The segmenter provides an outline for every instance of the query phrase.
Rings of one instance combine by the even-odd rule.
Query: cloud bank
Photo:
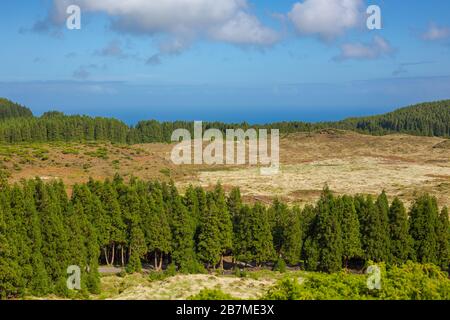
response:
[[[118,0],[54,0],[53,7],[49,16],[49,20],[55,23],[61,23],[67,15],[65,11],[68,5],[73,4],[79,5],[83,13],[102,13],[108,15],[111,19],[113,29],[120,32],[147,35],[165,35],[185,41],[201,37],[241,45],[252,45],[261,46],[272,45],[278,41],[278,35],[276,31],[263,25],[256,16],[250,13],[249,6],[246,0],[166,0],[162,1],[146,0],[130,0],[126,1]]]
[[[304,0],[306,1],[296,3],[288,14],[288,17],[293,24],[297,32],[301,35],[310,35],[317,36],[324,40],[330,40],[342,35],[347,31],[360,25],[365,16],[362,0]]]

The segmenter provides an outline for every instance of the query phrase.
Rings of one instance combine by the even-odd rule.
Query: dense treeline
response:
[[[66,284],[68,266],[77,265],[82,269],[82,293],[99,292],[98,264],[105,264],[125,267],[127,272],[140,272],[143,263],[149,264],[158,271],[168,267],[187,273],[202,272],[206,269],[223,268],[224,256],[232,257],[235,262],[258,266],[267,265],[278,266],[285,263],[302,266],[307,270],[329,272],[335,272],[354,262],[382,261],[392,265],[402,264],[409,260],[437,265],[446,271],[449,266],[449,216],[446,208],[439,210],[436,199],[428,195],[418,196],[408,213],[401,201],[396,198],[390,204],[384,192],[374,200],[371,196],[334,196],[326,187],[316,206],[290,207],[276,199],[270,207],[257,203],[251,206],[243,203],[238,188],[226,195],[220,184],[210,191],[190,186],[182,196],[172,183],[144,182],[133,178],[128,184],[118,175],[111,181],[100,182],[91,180],[87,184],[75,185],[69,198],[62,182],[43,183],[40,179],[26,181],[15,185],[1,184],[0,199],[0,296],[4,298],[26,294],[43,295],[50,293],[65,295],[69,294]]]
[[[450,100],[441,101],[419,104],[414,106],[402,108],[392,112],[383,115],[359,118],[352,118],[336,123],[336,127],[344,129],[355,130],[376,135],[380,135],[397,132],[425,136],[437,136],[450,137]]]
[[[86,116],[67,116],[57,112],[49,112],[38,118],[34,117],[18,118],[11,119],[0,122],[0,141],[8,143],[31,142],[64,141],[91,141],[95,140],[108,141],[120,143],[127,143],[130,128],[123,123],[115,119],[99,118],[93,118]]]
[[[103,140],[119,143],[132,143],[171,142],[171,136],[174,130],[181,128],[188,129],[193,136],[193,122],[184,121],[166,122],[159,122],[155,120],[139,122],[135,127],[130,127],[118,120],[107,118],[94,118],[86,116],[67,116],[58,112],[49,112],[40,117],[33,117],[30,110],[4,99],[0,99],[0,142],[12,143],[25,142],[68,141]],[[204,129],[215,128],[225,133],[226,129],[241,128],[245,130],[249,128],[262,129],[279,129],[282,134],[301,132],[308,132],[330,128],[350,130],[377,135],[392,133],[404,133],[416,135],[450,137],[450,100],[427,103],[405,108],[383,115],[359,118],[351,118],[337,122],[308,123],[304,122],[284,122],[261,125],[250,125],[246,123],[229,124],[218,122],[209,122],[203,123]]]
[[[25,107],[8,100],[3,98],[0,98],[0,121],[6,119],[24,117],[31,117],[33,116],[32,111]]]

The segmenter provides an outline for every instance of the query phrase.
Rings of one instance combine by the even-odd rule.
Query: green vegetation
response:
[[[0,189],[0,295],[4,298],[18,297],[30,294],[38,296],[52,293],[63,296],[70,295],[66,287],[66,267],[77,264],[82,270],[82,295],[99,292],[98,264],[104,264],[124,267],[128,273],[141,272],[143,263],[152,264],[155,272],[166,269],[164,276],[180,273],[193,273],[224,269],[224,256],[230,257],[241,266],[267,266],[284,273],[286,261],[289,266],[299,266],[308,271],[339,272],[349,266],[365,265],[371,261],[388,263],[387,276],[409,261],[426,264],[423,268],[409,265],[410,270],[432,274],[436,281],[430,283],[430,290],[443,290],[438,283],[444,276],[427,264],[432,264],[448,271],[449,263],[449,220],[447,208],[439,210],[436,199],[428,195],[418,196],[408,215],[399,199],[395,199],[390,205],[384,192],[374,202],[371,196],[335,197],[327,187],[315,206],[290,208],[277,199],[270,208],[258,203],[251,206],[242,204],[239,189],[233,189],[227,197],[219,184],[212,191],[191,187],[181,196],[173,184],[146,182],[133,178],[127,183],[118,175],[111,181],[107,180],[103,182],[91,180],[87,184],[74,185],[70,199],[62,182],[53,181],[47,184],[38,179],[11,185],[1,182]],[[246,270],[241,270],[240,276],[246,275]],[[395,280],[389,288],[395,289]]]
[[[98,158],[106,160],[110,157],[108,157],[108,152],[107,148],[103,147],[102,148],[98,148],[96,151],[90,152],[86,152],[85,154],[94,158]]]
[[[7,120],[5,119],[20,118],[24,118],[31,117],[33,116],[32,111],[25,107],[8,100],[3,98],[0,98],[0,121]]]
[[[27,142],[70,141],[108,141],[121,144],[126,143],[133,144],[138,143],[171,142],[171,136],[174,130],[181,128],[188,129],[193,136],[193,123],[185,121],[161,122],[154,120],[140,122],[133,128],[118,120],[98,117],[94,118],[86,116],[68,116],[56,111],[48,112],[40,117],[34,117],[30,110],[5,99],[0,99],[0,142],[10,143]],[[351,118],[336,122],[309,123],[303,122],[285,122],[260,125],[250,125],[246,123],[229,124],[218,122],[203,122],[204,129],[215,128],[224,132],[228,129],[241,128],[245,130],[249,128],[262,129],[279,129],[282,134],[301,132],[308,132],[332,128],[337,129],[352,130],[364,133],[379,135],[394,133],[405,133],[414,135],[450,137],[450,100],[415,105],[386,114],[377,116],[357,118]]]
[[[189,300],[202,300],[204,301],[209,300],[213,300],[217,301],[222,300],[235,300],[237,299],[231,296],[232,295],[227,294],[222,291],[218,289],[204,289],[197,294],[190,297],[189,296]]]
[[[316,273],[307,273],[302,284],[299,284],[297,278],[287,277],[281,280],[272,288],[268,292],[264,298],[271,300],[380,300],[450,300],[450,281],[447,274],[434,265],[413,263],[409,262],[401,266],[392,266],[386,269],[381,264],[381,286],[380,290],[370,290],[367,285],[367,275],[361,275],[342,272],[332,274]]]

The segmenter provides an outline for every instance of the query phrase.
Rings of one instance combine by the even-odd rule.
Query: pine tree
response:
[[[299,210],[291,210],[283,203],[281,203],[277,198],[269,210],[269,215],[272,222],[272,232],[274,247],[278,256],[291,264],[297,264],[300,260],[302,244],[302,229]]]
[[[0,199],[0,298],[3,299],[15,297],[21,293],[21,288],[23,285],[23,281],[21,278],[19,263],[17,257],[17,250],[14,243],[12,241],[8,241],[9,237],[8,227],[6,223],[6,217],[10,209],[9,206],[9,202],[6,195],[7,193],[5,186],[1,186]]]
[[[355,258],[361,257],[363,253],[362,251],[361,242],[360,226],[354,203],[352,198],[348,196],[344,196],[338,200],[339,205],[341,208],[341,222],[340,220],[342,234],[343,248],[343,255],[346,268],[349,260]]]
[[[380,216],[380,208],[373,201],[372,197],[368,195],[363,204],[360,199],[358,200],[361,211],[359,215],[361,218],[360,224],[361,228],[362,245],[366,260],[370,260],[376,262],[387,261],[387,249],[385,246],[385,237],[386,231],[382,229],[382,220]]]
[[[221,257],[220,262],[220,266],[223,271],[224,256],[228,253],[231,253],[232,248],[233,244],[233,228],[232,217],[229,211],[225,194],[223,189],[221,185],[217,184],[214,191],[213,196],[213,200],[217,209],[218,216],[219,222],[219,232],[220,254]]]
[[[389,202],[386,194],[384,189],[377,199],[376,204],[379,210],[381,228],[380,231],[382,245],[384,252],[383,261],[389,261],[391,257],[390,248],[389,220]]]
[[[301,219],[301,211],[297,206],[291,210],[288,211],[287,222],[288,220],[287,228],[285,229],[284,236],[285,237],[284,244],[281,251],[283,257],[286,262],[292,265],[296,265],[300,262],[303,243],[303,233]]]
[[[183,204],[181,198],[172,183],[170,187],[170,202],[169,206],[172,225],[171,224],[172,234],[172,260],[179,268],[183,272],[189,273],[197,271],[198,265],[195,254],[194,247],[195,223],[185,206]]]
[[[21,288],[24,290],[32,279],[33,275],[33,267],[31,264],[31,258],[32,254],[31,247],[32,244],[28,237],[26,218],[27,213],[26,212],[23,193],[21,189],[18,185],[14,185],[10,191],[10,214],[7,223],[10,235],[9,236],[10,241],[14,242],[17,253],[17,260],[20,267],[20,271],[22,283]]]
[[[240,192],[239,188],[233,188],[227,198],[227,203],[228,211],[231,217],[232,223],[232,246],[233,260],[233,264],[235,263],[236,253],[236,249],[239,245],[237,242],[239,230],[239,222],[240,214],[242,207],[242,201]]]
[[[197,189],[196,189],[191,185],[190,184],[185,193],[185,195],[183,199],[183,203],[192,217],[195,224],[198,225],[200,220],[201,212],[201,209],[203,210],[205,209],[206,205],[206,198],[204,197],[204,202],[200,204],[199,203],[198,195],[202,196],[201,194],[202,192],[205,197],[204,192],[203,188]],[[200,205],[201,206],[203,207],[200,209]]]
[[[116,252],[119,247],[123,248],[125,245],[127,240],[126,229],[126,225],[123,220],[121,208],[118,199],[119,197],[116,191],[113,187],[110,182],[107,181],[103,186],[100,197],[102,203],[105,211],[108,216],[108,221],[112,224],[110,224],[108,240],[108,247],[104,247],[104,253],[105,259],[108,264],[114,265],[116,260]]]
[[[302,210],[301,219],[301,223],[303,234],[303,239],[302,258],[305,264],[306,269],[310,271],[315,271],[318,269],[319,261],[319,250],[317,241],[316,236],[317,216],[317,212],[314,207],[310,205],[306,205]]]
[[[439,265],[443,270],[449,270],[450,264],[450,232],[449,213],[447,207],[443,208],[439,217],[437,232],[438,251]]]
[[[27,233],[30,247],[32,251],[31,256],[31,264],[33,268],[33,274],[28,286],[31,293],[36,296],[42,296],[49,292],[49,281],[47,273],[45,269],[44,260],[41,252],[42,246],[42,236],[41,231],[40,218],[36,209],[33,196],[35,191],[33,182],[29,182],[23,185],[24,191],[24,206],[26,215],[25,219],[26,219],[25,223],[27,227]]]
[[[154,255],[154,266],[155,270],[161,270],[164,257],[164,254],[170,253],[171,247],[171,234],[170,225],[166,213],[162,196],[161,190],[157,189],[153,189],[150,201],[150,211],[146,217],[144,222],[144,226],[147,245],[149,251],[153,251]]]
[[[275,251],[273,247],[273,242],[268,215],[265,208],[260,203],[256,203],[252,209],[244,205],[241,209],[238,220],[236,247],[236,253],[237,259],[243,260],[247,262],[256,262],[257,265],[261,265],[264,262],[268,262],[273,260],[275,256]]]
[[[200,230],[198,238],[197,251],[197,255],[201,262],[207,263],[208,270],[210,266],[214,267],[219,263],[222,251],[220,228],[221,221],[220,220],[220,212],[213,198],[210,194],[208,197],[208,208],[206,212],[204,212],[200,218]]]
[[[141,272],[142,268],[141,259],[146,254],[147,250],[144,234],[141,229],[138,225],[133,225],[131,231],[130,239],[129,256],[129,260],[126,269],[127,273]]]
[[[71,206],[70,206],[66,216],[66,220],[65,223],[69,226],[68,230],[68,242],[70,243],[69,252],[68,266],[76,266],[80,268],[81,272],[81,281],[80,281],[82,293],[87,294],[88,293],[87,282],[87,267],[88,254],[85,242],[84,226],[86,223],[84,213],[84,209],[80,201],[78,201]],[[74,186],[74,190],[78,188],[78,186]]]
[[[83,249],[85,253],[83,260],[82,269],[86,277],[86,281],[85,285],[87,290],[92,293],[98,293],[100,285],[98,270],[98,263],[100,255],[100,248],[107,240],[109,231],[106,220],[107,216],[99,199],[94,193],[93,195],[87,185],[75,186],[73,192],[71,202],[75,206],[78,222],[80,224]],[[100,231],[102,233],[99,238]]]
[[[227,199],[227,202],[228,210],[233,220],[236,215],[238,215],[241,209],[242,205],[242,201],[241,197],[240,190],[239,188],[233,188],[230,193]]]
[[[438,252],[438,247],[437,230],[439,213],[437,207],[436,199],[426,194],[416,199],[411,209],[410,216],[410,233],[414,241],[415,256],[418,262],[423,263],[432,263],[437,264],[439,263]]]
[[[406,263],[409,258],[412,258],[412,239],[409,234],[409,223],[408,218],[405,207],[401,201],[397,198],[395,198],[392,203],[390,208],[389,215],[389,221],[391,241],[391,261],[396,264],[402,264]]]
[[[319,259],[319,270],[327,272],[334,272],[339,271],[342,267],[343,245],[341,227],[339,221],[339,212],[333,196],[328,188],[326,187],[317,205],[317,223],[316,228],[317,232],[316,237],[320,252]]]
[[[58,186],[54,183],[47,185],[38,180],[36,184],[36,198],[37,206],[41,219],[41,228],[43,240],[42,249],[41,249],[45,267],[51,282],[51,292],[63,295],[67,295],[68,291],[66,284],[66,271],[69,266],[69,250],[68,233],[64,221],[64,214],[62,210],[61,197],[58,193]]]

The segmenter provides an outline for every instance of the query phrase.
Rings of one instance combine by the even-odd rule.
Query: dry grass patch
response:
[[[151,281],[145,275],[137,274],[126,276],[122,278],[117,276],[107,276],[102,278],[102,294],[94,298],[101,299],[126,300],[184,300],[204,289],[219,289],[228,294],[234,297],[242,299],[258,299],[276,282],[277,276],[263,276],[257,279],[249,278],[240,278],[233,276],[220,276],[203,274],[191,275],[177,275],[161,281]]]

